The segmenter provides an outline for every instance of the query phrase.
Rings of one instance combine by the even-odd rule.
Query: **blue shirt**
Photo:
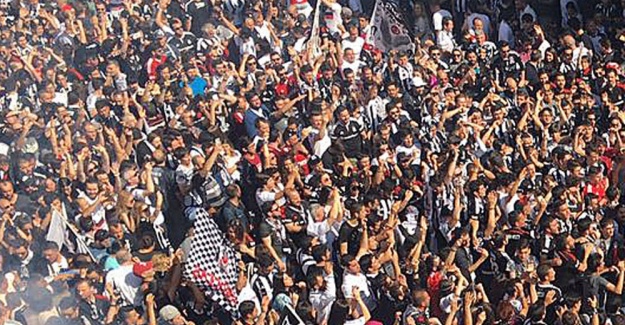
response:
[[[245,127],[248,137],[253,138],[257,135],[258,131],[256,127],[256,122],[259,117],[269,118],[269,111],[265,105],[261,105],[260,109],[255,110],[255,112],[250,108],[247,109],[245,113],[244,123]],[[260,117],[257,113],[260,110]]]
[[[199,95],[204,94],[206,88],[208,84],[206,80],[200,77],[196,77],[194,80],[189,83],[189,87],[192,89],[193,95],[194,97]],[[181,87],[185,86],[183,85],[185,84],[181,83]]]

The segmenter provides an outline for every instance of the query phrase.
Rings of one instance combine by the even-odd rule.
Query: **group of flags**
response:
[[[413,33],[411,28],[407,23],[408,20],[405,8],[398,2],[401,0],[377,0],[370,21],[370,27],[365,39],[366,44],[383,52],[387,52],[392,50],[401,51],[414,51],[415,47],[413,40]],[[321,54],[320,47],[321,47],[320,32],[321,0],[318,0],[315,10],[315,14],[313,19],[311,35],[308,44],[311,48],[313,56],[316,57]]]

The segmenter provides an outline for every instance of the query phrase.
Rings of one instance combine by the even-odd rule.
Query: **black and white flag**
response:
[[[394,50],[401,51],[414,51],[414,44],[412,39],[410,30],[406,25],[406,21],[401,8],[396,1],[388,0],[377,0],[371,20],[371,27],[367,36],[366,42],[383,52]]]
[[[62,249],[65,245],[70,253],[88,254],[95,261],[96,261],[92,253],[84,239],[75,228],[75,226],[69,223],[66,208],[64,203],[62,203],[60,209],[60,210],[53,207],[51,210],[51,219],[46,236],[46,240],[54,242],[58,245],[59,249]]]
[[[238,296],[236,286],[238,278],[237,261],[234,248],[219,229],[218,226],[203,207],[190,207],[185,210],[190,220],[194,220],[194,235],[191,246],[191,250],[184,269],[184,277],[192,282],[205,292],[206,296],[216,302],[231,314],[236,312]]]
[[[306,325],[303,321],[299,316],[294,309],[290,304],[286,304],[281,314],[280,321],[277,323],[280,325]]]

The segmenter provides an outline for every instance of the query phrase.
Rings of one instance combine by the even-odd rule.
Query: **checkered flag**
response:
[[[184,269],[184,277],[199,287],[211,299],[231,313],[235,313],[238,304],[237,299],[236,283],[238,279],[237,260],[234,249],[205,209],[201,207],[189,207],[185,211],[190,220],[195,220],[194,227],[194,237],[192,241],[191,250]]]

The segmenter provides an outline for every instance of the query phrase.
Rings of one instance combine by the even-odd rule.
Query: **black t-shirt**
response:
[[[191,19],[191,32],[196,35],[202,35],[202,28],[205,24],[209,22],[210,16],[211,18],[212,7],[208,5],[211,2],[203,1],[196,1],[190,0],[186,5],[186,10],[187,14]]]
[[[169,39],[168,42],[169,45],[177,48],[181,52],[190,51],[195,50],[197,39],[192,33],[186,32],[180,37],[174,36]]]
[[[499,81],[503,83],[507,77],[511,77],[516,79],[520,79],[521,73],[524,69],[524,65],[519,55],[515,53],[509,53],[506,58],[499,56],[494,59],[494,67],[498,73]]]
[[[576,284],[578,276],[578,272],[577,268],[580,263],[576,256],[569,252],[559,252],[558,257],[560,257],[562,261],[562,265],[558,266],[554,268],[556,272],[556,279],[553,284],[558,287],[565,293],[572,291],[576,289]]]
[[[344,244],[342,243],[347,243],[348,247],[347,250],[348,254],[352,255],[356,255],[360,246],[360,242],[362,235],[362,229],[358,224],[355,226],[350,225],[349,222],[345,222],[340,226],[339,237],[339,245]]]
[[[346,124],[340,123],[336,125],[331,135],[331,138],[336,139],[342,140],[345,148],[345,155],[349,158],[354,158],[358,156],[362,149],[362,138],[361,133],[364,128],[360,123],[352,119]]]
[[[302,202],[299,207],[291,205],[287,205],[285,212],[285,218],[282,220],[283,224],[287,225],[291,223],[303,227],[300,231],[295,233],[293,232],[289,233],[290,237],[296,245],[306,234],[306,227],[310,214],[309,206],[306,202]]]
[[[159,252],[156,250],[150,252],[144,253],[137,251],[135,251],[133,255],[137,257],[140,261],[145,262],[146,262],[150,261],[155,254]]]
[[[110,302],[104,298],[97,297],[93,303],[88,302],[82,298],[79,304],[79,310],[81,315],[85,317],[93,324],[104,324],[108,311],[110,307]]]
[[[284,239],[281,234],[284,226],[278,220],[270,221],[266,219],[260,223],[258,231],[259,237],[261,240],[269,236],[271,237],[272,245],[277,254],[282,255],[285,244]]]

